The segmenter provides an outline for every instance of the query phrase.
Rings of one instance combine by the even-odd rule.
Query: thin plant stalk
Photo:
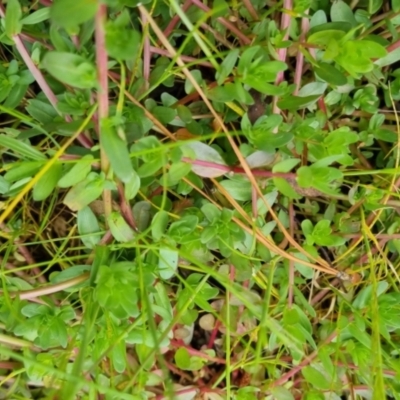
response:
[[[105,25],[107,17],[107,6],[104,4],[99,4],[95,19],[95,30],[96,52],[96,58],[99,89],[97,94],[98,110],[98,117],[100,140],[101,145],[102,124],[109,115],[108,84],[108,58],[105,41]],[[108,188],[103,191],[103,200],[106,219],[112,213],[112,203],[111,192]],[[103,147],[101,147],[101,168],[103,173],[108,177],[110,166],[109,161]]]

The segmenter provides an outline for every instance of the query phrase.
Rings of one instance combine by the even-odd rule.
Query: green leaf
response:
[[[151,225],[151,228],[152,236],[155,241],[159,241],[163,236],[165,233],[168,223],[169,219],[167,211],[161,210],[154,215]]]
[[[107,219],[110,230],[114,238],[118,241],[124,243],[129,242],[133,240],[135,236],[135,234],[131,227],[127,223],[123,217],[119,212],[112,212]]]
[[[310,166],[304,166],[300,167],[297,171],[297,181],[301,187],[306,188],[312,187],[325,193],[334,194],[336,193],[331,189],[332,185],[335,180],[339,180],[343,178],[343,174],[340,170],[336,168],[327,167],[319,166],[314,164]]]
[[[341,86],[346,84],[347,83],[347,79],[345,75],[335,67],[331,65],[326,63],[320,62],[317,67],[313,68],[318,77],[328,83],[337,86]]]
[[[310,267],[305,265],[300,262],[295,262],[294,265],[295,269],[305,278],[307,279],[311,279],[315,276],[315,272],[312,267],[311,269]],[[293,253],[293,254],[297,259],[302,260],[308,262],[310,261],[304,254],[300,253]],[[304,233],[305,229],[310,229],[306,226],[303,227],[303,225],[304,220],[301,225]],[[312,229],[312,224],[311,226],[311,231]],[[307,239],[307,243],[309,242]],[[308,304],[306,300],[305,303],[307,303]]]
[[[385,117],[383,114],[377,113],[372,116],[369,122],[368,127],[371,130],[375,130],[379,129],[384,122],[385,121]]]
[[[27,144],[21,140],[20,140],[1,134],[0,137],[0,146],[7,148],[22,156],[32,160],[46,160],[46,156],[42,153],[32,146]]]
[[[178,265],[179,255],[178,251],[167,248],[160,248],[159,253],[158,272],[161,278],[165,280],[172,278],[175,274]]]
[[[156,153],[158,154],[154,154],[153,160],[149,161],[147,161],[140,166],[137,171],[137,173],[140,178],[144,178],[148,177],[153,176],[163,167],[166,161],[166,157],[161,153]]]
[[[272,164],[276,157],[276,156],[275,152],[256,151],[250,155],[246,157],[246,161],[250,168],[254,169],[257,168],[269,166]]]
[[[111,353],[111,357],[113,366],[116,372],[120,373],[121,374],[125,371],[127,362],[126,361],[126,350],[124,341],[120,341],[113,345],[113,347]]]
[[[7,0],[7,6],[5,16],[5,31],[7,35],[11,38],[15,35],[20,34],[22,27],[21,21],[22,12],[20,4],[18,0]]]
[[[295,166],[299,164],[301,160],[296,158],[290,158],[275,164],[272,170],[274,172],[286,173],[292,170]]]
[[[46,20],[50,18],[50,11],[49,7],[45,7],[35,11],[26,17],[21,20],[22,25],[35,25]]]
[[[189,369],[190,365],[190,356],[187,349],[184,347],[179,347],[175,354],[174,358],[177,366],[182,369],[185,370]]]
[[[53,21],[61,27],[68,28],[74,28],[78,25],[83,23],[93,18],[98,8],[99,3],[98,0],[81,0],[77,1],[73,0],[55,0],[52,5],[50,10],[50,14]]]
[[[357,22],[355,18],[352,10],[348,4],[341,0],[336,0],[332,5],[330,14],[332,22],[348,22],[353,27],[357,26]]]
[[[80,182],[85,179],[91,170],[91,165],[93,161],[93,155],[85,155],[59,180],[58,185],[59,187],[64,188],[70,187]]]
[[[384,0],[372,0],[368,2],[368,13],[371,15],[375,13],[382,7],[383,1]]]
[[[101,194],[103,190],[104,184],[104,179],[100,177],[96,174],[92,173],[83,181],[72,187],[65,197],[63,203],[73,211],[78,211],[98,198]]]
[[[52,121],[59,115],[52,105],[46,102],[40,101],[36,99],[29,99],[26,109],[31,116],[38,121],[44,124]]]
[[[101,234],[99,225],[96,217],[91,208],[87,206],[78,211],[77,215],[77,219],[78,231],[81,237],[80,238],[84,244],[87,248],[92,249],[98,244],[101,238]]]
[[[132,209],[133,215],[136,222],[138,231],[141,232],[145,231],[149,226],[151,217],[151,203],[147,201],[140,201],[135,203]]]
[[[217,86],[213,88],[208,91],[208,98],[213,101],[215,102],[224,103],[229,102],[233,100],[237,100],[236,90],[236,86],[235,85],[231,83],[227,83],[227,84],[219,86]]]
[[[139,191],[141,183],[141,180],[137,173],[133,169],[133,174],[130,179],[126,182],[125,183],[124,190],[125,196],[127,200],[131,200],[136,196]]]
[[[57,79],[66,84],[76,88],[85,89],[92,88],[97,85],[97,74],[95,66],[90,61],[79,55],[71,53],[55,51],[50,51],[45,54],[42,63],[43,67],[52,75]]]
[[[256,127],[252,133],[250,137],[253,144],[257,148],[266,152],[272,152],[279,148],[283,147],[291,141],[294,135],[290,132],[282,132],[274,133],[270,131],[264,131],[264,126]]]
[[[236,200],[241,201],[247,201],[251,199],[252,190],[250,181],[240,176],[239,176],[229,180],[224,180],[220,182],[221,186]]]
[[[56,284],[61,283],[74,278],[78,277],[87,272],[89,272],[91,267],[88,265],[77,265],[68,268],[60,272],[52,273],[50,277],[51,283]],[[88,279],[76,285],[63,289],[66,292],[73,293],[88,285]]]
[[[218,85],[222,85],[227,77],[230,75],[235,65],[239,55],[239,49],[235,49],[230,51],[224,59],[220,66],[220,70],[216,72],[216,77]]]
[[[0,194],[6,194],[8,191],[11,185],[10,184],[3,176],[0,176]]]
[[[98,274],[96,278],[96,285],[94,293],[95,298],[101,306],[110,311],[118,318],[128,318],[129,316],[134,317],[138,315],[138,305],[137,294],[135,289],[138,285],[138,277],[130,271],[131,262],[119,262],[113,264],[109,267],[104,265],[100,266]]]
[[[275,94],[270,92],[275,90],[278,89],[272,85],[268,84],[268,82],[274,82],[278,73],[283,71],[287,69],[287,65],[280,61],[269,61],[250,68],[246,75],[241,79],[242,82],[263,93],[268,94]]]
[[[190,72],[195,81],[200,85],[201,85],[203,81],[202,74],[200,70],[192,69]],[[194,93],[195,89],[191,81],[187,78],[186,78],[184,86],[186,94]]]
[[[11,168],[6,173],[3,178],[8,182],[15,182],[25,178],[34,176],[39,170],[43,167],[44,163],[40,161],[25,161],[13,164]]]
[[[115,173],[123,182],[129,182],[133,178],[134,172],[126,142],[118,135],[116,128],[111,125],[110,120],[107,119],[101,122],[101,126],[100,133],[101,131],[100,142],[102,148],[106,154]]]
[[[312,233],[312,238],[314,242],[318,245],[323,246],[339,246],[345,243],[347,239],[331,234],[332,231],[330,227],[331,221],[324,219],[319,221],[314,227]],[[307,221],[303,221],[304,223]],[[302,226],[303,228],[303,223]]]
[[[287,110],[295,110],[305,108],[315,103],[321,96],[322,95],[312,95],[310,96],[301,97],[299,96],[291,96],[278,101],[278,106],[280,109]]]
[[[298,194],[288,182],[288,181],[283,178],[275,177],[274,176],[273,181],[275,186],[279,191],[279,192],[288,197],[291,199],[298,199],[302,198],[302,196]]]
[[[346,328],[351,334],[358,342],[363,344],[370,351],[372,351],[371,344],[372,344],[371,337],[369,333],[365,331],[365,324],[360,328],[355,321],[351,321],[349,325]]]
[[[302,369],[302,373],[307,382],[311,384],[314,387],[320,390],[329,390],[332,386],[332,382],[322,373],[316,369],[310,366],[307,366]]]
[[[399,47],[390,52],[385,56],[375,61],[374,64],[381,68],[395,63],[396,62],[400,60],[400,47]]]
[[[178,162],[173,164],[172,164],[166,175],[166,185],[168,186],[172,186],[176,185],[191,171],[192,167],[189,163],[182,162]]]
[[[211,224],[213,224],[219,220],[221,216],[221,212],[214,204],[208,203],[201,207],[201,210]]]
[[[345,35],[346,30],[340,29],[346,27],[345,23],[328,23],[326,24],[317,26],[309,32],[308,42],[314,44],[318,45],[327,46],[330,42],[334,41],[339,42]],[[352,28],[351,27],[350,23],[348,27],[348,28]],[[333,28],[332,24],[336,24]]]
[[[48,197],[53,191],[56,186],[59,179],[62,173],[62,165],[59,163],[54,163],[50,168],[38,181],[35,185],[33,189],[33,199],[36,201],[42,201]]]
[[[379,58],[384,57],[387,55],[387,51],[384,46],[376,42],[367,40],[363,40],[358,42],[358,48],[361,52],[363,56],[370,58]]]
[[[118,60],[124,60],[133,59],[137,57],[140,49],[142,39],[141,34],[137,31],[130,28],[122,27],[118,25],[115,21],[109,21],[106,25],[106,31],[105,35],[106,47],[109,56],[114,58]]]
[[[174,222],[170,225],[168,232],[171,237],[179,242],[180,239],[185,236],[191,233],[195,228],[198,222],[198,217],[197,217],[193,215],[187,215],[189,216],[184,216],[181,220]]]
[[[384,141],[391,143],[396,143],[398,139],[398,135],[394,132],[390,130],[386,129],[378,129],[373,131],[373,135],[376,139]]]
[[[376,287],[369,285],[361,289],[361,290],[357,295],[356,299],[353,301],[352,305],[355,309],[360,310],[366,307],[370,307],[374,290],[376,290],[375,296],[378,297],[386,291],[389,285],[387,281],[381,281],[376,283]]]
[[[26,94],[28,89],[28,85],[18,82],[18,84],[14,86],[6,99],[3,106],[13,109],[20,105],[21,102]]]
[[[327,23],[327,16],[324,10],[318,9],[312,16],[310,22],[310,30],[317,26],[322,25]]]
[[[299,97],[304,97],[314,95],[323,95],[327,87],[327,84],[323,82],[313,82],[305,84],[299,91],[298,94]]]
[[[273,387],[271,391],[271,393],[274,399],[277,400],[294,400],[294,396],[292,394],[289,390],[282,386],[280,387]]]
[[[342,153],[349,152],[348,145],[354,143],[356,143],[359,139],[359,135],[352,131],[347,127],[341,127],[329,133],[325,138],[323,142],[326,147],[327,147],[329,154],[338,154]]]
[[[238,66],[238,74],[240,75],[244,75],[248,70],[252,64],[252,61],[255,55],[260,51],[261,47],[258,45],[253,45],[255,46],[250,46],[244,50],[240,58]]]

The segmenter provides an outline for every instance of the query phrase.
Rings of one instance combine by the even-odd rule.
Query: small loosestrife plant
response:
[[[400,167],[398,102],[400,98],[400,1],[234,1],[39,0],[8,0],[0,4],[0,257],[1,273],[0,316],[0,399],[83,399],[87,400],[194,399],[279,400],[400,399],[399,335],[400,331],[400,258],[399,175]]]

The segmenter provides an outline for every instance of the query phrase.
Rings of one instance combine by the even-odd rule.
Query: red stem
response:
[[[183,156],[182,161],[196,165],[208,167],[216,169],[220,169],[221,171],[225,171],[225,173],[229,173],[229,172],[241,174],[245,174],[246,173],[243,168],[239,167],[231,167],[211,162],[202,160],[193,160]],[[287,178],[292,178],[296,177],[296,173],[275,173],[270,171],[260,170],[253,170],[251,171],[254,176],[261,177],[270,178],[274,177]]]
[[[304,57],[303,53],[299,50],[296,57],[296,67],[294,77],[294,82],[296,86],[296,88],[293,95],[297,95],[300,89],[304,63]],[[307,31],[308,33],[309,27],[309,22],[308,18],[302,18],[301,25],[301,34],[299,40],[300,42],[304,42]],[[306,10],[304,14],[308,15],[308,10]]]
[[[173,31],[176,25],[180,22],[180,18],[179,15],[175,15],[170,21],[170,22],[165,29],[163,33],[164,33],[165,37],[167,37],[168,39],[169,36]],[[182,11],[185,12],[189,9],[192,4],[192,0],[186,0],[184,4],[182,5],[181,6]]]

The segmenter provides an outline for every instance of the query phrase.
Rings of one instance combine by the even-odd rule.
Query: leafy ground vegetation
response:
[[[1,295],[0,300],[0,399],[182,399],[292,400],[297,399],[400,399],[400,280],[399,121],[397,110],[400,97],[400,0],[342,0],[151,1],[119,0],[9,0],[0,5],[1,27],[0,102],[1,121],[0,230]]]

